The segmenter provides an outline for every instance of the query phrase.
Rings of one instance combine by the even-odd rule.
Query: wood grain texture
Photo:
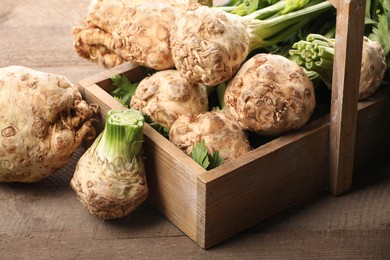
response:
[[[324,190],[327,171],[328,126],[326,117],[305,127],[302,131],[284,136],[268,143],[257,149],[240,157],[241,160],[235,160],[207,173],[203,173],[200,177],[205,182],[205,200],[202,206],[205,208],[204,241],[198,241],[209,247],[238,232],[299,202]],[[225,174],[214,174],[219,171]],[[235,163],[240,165],[236,167]]]
[[[173,259],[368,259],[390,259],[390,172],[387,160],[380,160],[377,164],[366,167],[354,176],[351,190],[339,197],[332,197],[327,192],[323,192],[300,203],[261,222],[208,250],[203,250],[167,219],[147,203],[126,219],[111,221],[101,221],[90,215],[77,199],[69,184],[75,164],[84,151],[81,147],[75,154],[73,160],[64,168],[41,182],[33,184],[0,184],[0,259]],[[54,31],[66,33],[71,30],[71,19],[77,20],[81,7],[86,6],[87,0],[67,0],[61,1],[39,0],[2,0],[0,11],[0,66],[20,64],[38,69],[63,73],[75,82],[105,70],[78,58],[68,44],[70,40],[60,35],[53,37],[48,33]],[[51,53],[60,55],[62,62],[55,64],[49,54],[33,51],[41,41],[51,42],[58,47]],[[29,41],[36,43],[27,50],[25,43]],[[42,31],[33,35],[34,27]],[[20,32],[13,34],[13,30]],[[63,29],[51,29],[55,27]]]
[[[390,120],[387,120],[390,110],[390,90],[388,87],[379,90],[379,91],[366,100],[359,102],[358,107],[358,115],[356,131],[356,142],[354,162],[354,172],[358,172],[382,160],[386,159],[387,154],[389,153],[390,141],[389,135],[390,131]]]
[[[27,0],[2,0],[0,11],[0,67],[15,65],[25,66],[46,72],[61,74],[68,77],[74,83],[86,77],[104,70],[105,69],[79,57],[73,50],[72,27],[76,25],[81,16],[85,13],[88,3],[86,0],[80,1],[69,0],[61,1],[61,5],[49,0],[41,0],[37,1]]]
[[[337,10],[335,56],[333,70],[332,93],[330,117],[329,160],[329,189],[333,195],[339,195],[348,190],[352,184],[353,166],[357,113],[357,106],[360,72],[365,10],[365,0],[338,1]]]

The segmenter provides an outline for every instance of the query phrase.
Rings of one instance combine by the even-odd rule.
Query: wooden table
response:
[[[389,160],[383,157],[375,166],[355,175],[352,190],[339,197],[334,197],[324,192],[268,219],[208,250],[203,250],[160,214],[146,203],[128,218],[114,221],[102,221],[91,215],[78,201],[69,184],[77,160],[85,150],[79,148],[75,154],[73,159],[66,167],[44,180],[34,184],[0,183],[0,259],[215,259],[274,259],[311,259],[315,258],[334,259],[390,259],[390,173]],[[105,69],[78,57],[73,50],[71,28],[85,12],[88,0],[66,0],[62,1],[40,0],[2,0],[0,11],[0,67],[12,65],[21,65],[42,71],[62,74],[75,82]]]

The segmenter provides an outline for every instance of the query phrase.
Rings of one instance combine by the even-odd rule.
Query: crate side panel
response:
[[[358,120],[357,124],[356,145],[354,164],[355,171],[362,170],[370,165],[383,156],[389,154],[390,140],[390,122],[389,118],[390,112],[390,91],[389,87],[384,89],[381,89],[375,94],[367,100],[359,103]]]
[[[205,235],[205,247],[209,247],[280,211],[293,205],[325,189],[327,169],[327,160],[329,125],[326,124],[297,140],[257,159],[237,169],[233,172],[224,175],[207,183],[206,191]]]
[[[154,207],[192,239],[196,241],[197,211],[197,174],[186,165],[183,162],[180,158],[176,157],[171,153],[167,153],[162,147],[151,139],[146,134],[144,148],[146,172],[149,189],[149,202]]]

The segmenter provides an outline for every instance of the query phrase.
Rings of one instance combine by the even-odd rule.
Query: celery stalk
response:
[[[141,113],[133,109],[129,109],[125,110],[110,110],[107,114],[106,119],[105,128],[100,137],[94,143],[91,148],[98,158],[103,161],[107,161],[113,163],[119,160],[123,163],[131,163],[135,158],[140,156],[143,139],[143,132],[144,118]]]
[[[292,48],[289,52],[292,60],[309,71],[313,71],[319,74],[319,75],[327,85],[330,85],[332,81],[333,65],[335,42],[335,38],[328,38],[318,34],[309,34],[306,39],[307,40],[302,40],[293,44]]]
[[[268,7],[261,9],[243,17],[248,21],[247,24],[251,39],[250,48],[252,50],[259,48],[267,47],[276,44],[295,32],[304,25],[311,21],[311,20],[332,7],[330,2],[322,0],[312,0],[305,3],[295,4],[295,7],[289,7],[295,3],[288,3],[292,1],[282,1]],[[266,13],[269,18],[261,19]]]

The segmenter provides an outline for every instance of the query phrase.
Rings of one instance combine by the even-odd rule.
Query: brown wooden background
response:
[[[77,200],[69,184],[75,165],[83,150],[78,149],[73,160],[65,168],[42,181],[34,184],[0,184],[0,259],[215,259],[311,259],[315,258],[334,259],[390,259],[390,159],[384,158],[369,169],[355,175],[352,190],[340,197],[333,197],[326,192],[319,194],[296,206],[278,214],[229,239],[206,251],[201,249],[178,229],[146,203],[128,218],[114,221],[100,221],[88,213]],[[88,1],[84,0],[65,0],[61,1],[43,0],[0,0],[0,67],[12,65],[22,65],[38,70],[62,74],[74,82],[105,69],[80,58],[73,52],[71,29],[85,11]]]

